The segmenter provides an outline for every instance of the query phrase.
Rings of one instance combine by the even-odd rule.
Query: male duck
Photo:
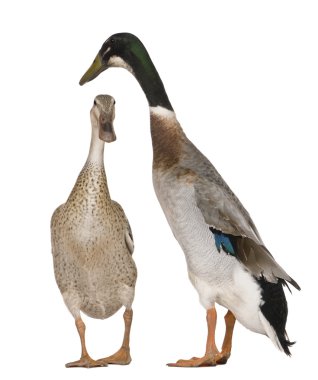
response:
[[[263,243],[253,222],[246,210],[207,158],[189,141],[178,122],[159,75],[144,46],[136,36],[128,33],[119,33],[112,36],[105,41],[92,64],[80,81],[81,85],[93,79],[110,67],[121,67],[127,69],[134,75],[144,91],[150,107],[151,129],[154,156],[153,161],[153,184],[159,201],[174,235],[183,249],[188,267],[189,278],[199,294],[200,300],[207,312],[208,335],[205,355],[201,358],[193,358],[189,360],[180,360],[171,366],[202,366],[224,364],[230,356],[234,324],[236,319],[252,331],[267,335],[278,348],[290,355],[289,346],[293,343],[289,341],[285,328],[287,317],[287,303],[282,286],[288,282],[300,290],[298,285],[274,259]],[[228,309],[225,319],[226,330],[221,353],[217,348],[215,342],[216,310],[215,301]]]
[[[104,366],[108,364],[127,364],[131,361],[129,343],[130,331],[133,313],[131,307],[134,297],[134,292],[137,274],[136,267],[132,257],[134,247],[130,225],[123,210],[120,205],[111,199],[108,188],[103,159],[104,151],[104,141],[112,143],[116,138],[113,126],[113,121],[115,114],[114,107],[115,101],[110,95],[100,95],[95,98],[90,114],[92,127],[91,144],[87,160],[67,201],[54,212],[51,223],[52,251],[56,281],[61,292],[66,305],[75,319],[77,329],[81,340],[82,352],[80,360],[66,364],[66,367],[89,367]],[[126,308],[124,313],[125,331],[122,347],[112,356],[95,361],[88,355],[85,344],[85,326],[80,315],[80,310],[92,318],[104,319],[109,317],[119,310],[123,304]]]

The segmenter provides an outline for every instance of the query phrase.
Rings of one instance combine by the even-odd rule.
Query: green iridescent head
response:
[[[136,61],[140,61],[144,63],[146,69],[148,66],[150,72],[153,66],[149,56],[145,48],[139,39],[131,33],[119,33],[111,36],[105,41],[92,64],[80,80],[80,86],[94,79],[102,72],[110,67],[123,67],[134,73],[132,68],[136,63]]]
[[[126,69],[134,75],[140,84],[148,100],[150,106],[162,106],[172,110],[172,108],[165,91],[164,87],[156,69],[146,49],[140,40],[134,35],[130,33],[117,33],[108,38],[104,43],[98,53],[92,64],[80,80],[79,84],[82,85],[94,79],[101,73],[111,67],[121,67]]]

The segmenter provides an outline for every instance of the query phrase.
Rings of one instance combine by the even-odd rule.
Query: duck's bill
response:
[[[116,135],[114,130],[113,123],[108,121],[103,121],[103,119],[102,114],[99,120],[100,125],[99,132],[99,138],[104,141],[108,143],[114,142],[116,139]]]
[[[114,132],[100,131],[99,136],[99,138],[105,142],[110,143],[114,142],[115,140],[116,142],[116,136]]]
[[[100,73],[107,69],[107,67],[103,62],[99,54],[98,53],[92,64],[82,77],[79,83],[81,86],[86,83],[92,80],[97,77]]]

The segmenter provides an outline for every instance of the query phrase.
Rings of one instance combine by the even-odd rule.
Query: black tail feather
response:
[[[290,342],[288,337],[286,331],[285,332],[282,336],[282,334],[277,334],[277,336],[282,347],[286,355],[291,356],[291,351],[290,353],[289,347],[293,346],[296,342]]]
[[[291,356],[289,348],[295,343],[290,341],[286,332],[286,326],[288,311],[287,301],[285,295],[283,288],[283,285],[287,285],[284,280],[280,280],[276,283],[272,283],[267,281],[264,277],[259,277],[261,278],[256,279],[262,289],[262,297],[264,304],[260,306],[261,311],[266,319],[270,324],[274,330],[280,343],[280,344],[286,355]]]

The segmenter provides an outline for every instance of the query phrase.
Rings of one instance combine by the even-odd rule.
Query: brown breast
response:
[[[182,151],[182,146],[185,140],[185,135],[179,123],[175,117],[167,117],[153,113],[151,113],[151,131],[153,147],[153,168],[164,170],[170,168],[178,163],[180,159]]]

